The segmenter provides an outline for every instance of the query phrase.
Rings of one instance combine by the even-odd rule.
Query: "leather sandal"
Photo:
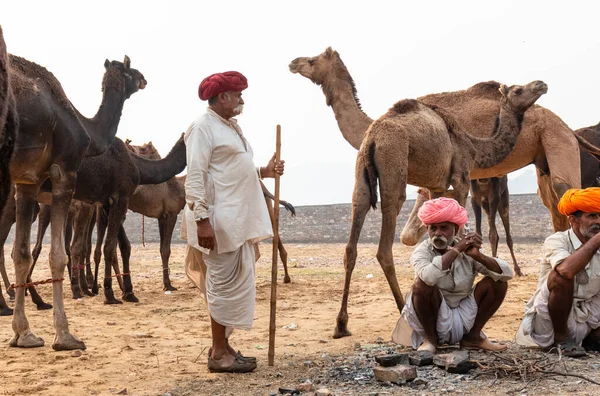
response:
[[[248,362],[257,362],[257,361],[256,357],[249,357],[243,356],[239,350],[237,352],[237,356],[238,358]],[[211,357],[212,355],[212,347],[210,347],[208,351],[208,356]]]
[[[557,351],[560,350],[560,353],[565,356],[575,358],[586,356],[586,350],[581,346],[577,344],[575,340],[569,339],[561,342],[555,342],[553,345],[553,350],[555,347]]]
[[[475,341],[461,340],[460,347],[465,349],[472,350],[478,350],[480,349],[486,351],[502,351],[508,349],[508,345],[496,343],[490,341],[490,340],[486,338],[480,341]]]
[[[236,357],[232,364],[230,366],[224,367],[219,365],[219,360],[208,357],[208,368],[211,373],[245,373],[253,371],[257,366],[256,362],[249,362],[241,360],[239,357]]]

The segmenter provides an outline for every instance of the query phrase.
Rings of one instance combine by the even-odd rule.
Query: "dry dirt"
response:
[[[261,245],[262,256],[257,266],[257,305],[254,330],[234,333],[232,343],[245,354],[259,357],[259,367],[253,374],[209,374],[206,365],[210,329],[205,305],[183,273],[184,245],[173,245],[171,263],[173,285],[180,289],[167,295],[162,290],[160,258],[157,245],[133,246],[132,267],[134,290],[141,302],[106,306],[101,296],[72,301],[69,288],[65,287],[65,303],[71,331],[87,343],[87,350],[78,358],[70,352],[55,352],[50,347],[54,334],[51,311],[37,311],[28,299],[26,306],[31,329],[46,341],[46,347],[27,350],[7,347],[12,334],[10,317],[0,317],[0,395],[55,395],[69,393],[80,395],[105,395],[116,394],[143,395],[248,394],[267,395],[281,387],[295,387],[304,379],[314,377],[315,369],[329,358],[356,352],[355,344],[373,344],[379,337],[387,341],[399,315],[384,276],[375,258],[376,245],[361,244],[351,290],[349,308],[351,337],[335,340],[331,338],[343,286],[343,244],[297,244],[287,245],[292,283],[283,285],[281,268],[278,287],[277,333],[275,367],[267,367],[271,250],[269,245]],[[521,318],[525,303],[533,292],[537,281],[539,245],[516,245],[516,252],[526,276],[511,281],[506,301],[484,330],[491,339],[511,340]],[[581,380],[554,378],[537,384],[535,389],[550,393],[586,392],[597,395],[600,388]],[[409,248],[398,245],[394,249],[398,279],[403,293],[409,289],[413,276],[408,264]],[[334,383],[321,383],[337,394],[396,394],[416,390],[404,387],[383,387],[371,381],[371,386],[358,391],[337,387]],[[504,393],[524,387],[515,381],[495,381],[491,378],[478,380],[476,389],[480,393]],[[34,280],[49,278],[47,259],[48,246],[44,247],[41,260],[34,274]],[[47,302],[51,302],[51,286],[43,285],[38,289]],[[593,369],[587,374],[600,382],[600,375]],[[506,247],[500,249],[501,257],[508,257]],[[282,328],[293,323],[296,329]],[[426,388],[418,393],[432,391]]]

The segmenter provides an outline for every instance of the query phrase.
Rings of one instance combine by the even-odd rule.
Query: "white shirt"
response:
[[[215,233],[218,254],[235,251],[247,241],[257,242],[272,236],[272,226],[253,160],[253,151],[243,134],[235,119],[226,120],[208,108],[205,113],[199,116],[189,127],[184,136],[186,150],[188,171],[185,185],[187,205],[184,210],[185,225],[188,243],[204,253],[209,253],[208,249],[201,248],[197,242],[196,221],[208,217]]]
[[[583,245],[571,228],[569,230],[555,233],[546,239],[543,246],[544,258],[541,264],[538,284],[536,292],[527,305],[527,307],[533,304],[535,297],[546,283],[552,269],[553,269]],[[587,265],[575,276],[574,299],[575,302],[588,300],[600,292],[600,252],[596,251]]]
[[[461,300],[468,296],[472,289],[476,277],[478,273],[490,277],[495,281],[501,281],[505,282],[509,280],[513,277],[513,273],[507,262],[498,258],[494,258],[498,264],[502,272],[498,273],[491,271],[485,266],[464,253],[459,254],[454,260],[448,270],[442,270],[442,254],[437,251],[431,244],[429,239],[426,239],[417,246],[413,252],[410,259],[415,271],[415,276],[419,278],[425,283],[430,286],[438,286],[449,307],[454,308],[458,306]]]

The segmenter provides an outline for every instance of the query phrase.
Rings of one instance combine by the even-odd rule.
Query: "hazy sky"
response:
[[[246,110],[239,120],[254,149],[256,165],[263,165],[274,152],[275,124],[282,124],[282,154],[288,168],[281,184],[281,197],[297,205],[351,202],[356,151],[342,138],[331,109],[327,107],[321,89],[303,77],[289,73],[288,62],[299,56],[315,56],[331,46],[338,51],[356,82],[363,110],[374,119],[384,113],[395,101],[431,93],[464,89],[480,81],[495,80],[511,85],[542,79],[549,85],[549,92],[537,102],[555,112],[574,129],[600,122],[600,100],[596,98],[600,86],[599,65],[598,2],[530,1],[265,1],[100,1],[15,1],[2,3],[0,19],[9,51],[43,65],[57,77],[73,104],[86,116],[93,117],[100,103],[104,59],[121,60],[129,54],[133,66],[144,74],[149,85],[126,102],[117,136],[139,144],[151,140],[164,156],[182,133],[206,105],[197,98],[197,87],[202,78],[217,71],[238,70],[248,77],[249,87],[244,93]]]

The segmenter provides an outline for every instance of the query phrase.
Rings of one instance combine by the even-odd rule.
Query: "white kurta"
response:
[[[209,109],[190,125],[184,137],[187,152],[186,203],[182,228],[182,237],[187,240],[189,246],[186,258],[186,272],[192,281],[199,287],[206,299],[211,317],[227,328],[227,336],[234,328],[250,329],[253,321],[255,302],[255,283],[254,274],[255,252],[252,244],[272,236],[272,227],[257,173],[253,161],[253,152],[234,119],[226,120]],[[216,249],[212,251],[198,246],[196,221],[208,217],[215,233]]]
[[[533,346],[550,347],[554,342],[554,329],[548,311],[548,302],[549,292],[547,283],[550,272],[583,245],[571,228],[570,230],[556,233],[548,237],[544,243],[544,257],[541,265],[538,284],[536,291],[526,305],[524,318],[516,334],[516,343],[525,346]],[[570,335],[579,344],[591,330],[600,327],[600,252],[596,252],[586,267],[576,275],[572,309],[567,322]]]
[[[460,341],[465,333],[469,331],[473,325],[477,312],[477,305],[473,294],[475,277],[479,274],[489,277],[496,281],[506,282],[512,278],[513,272],[507,262],[499,258],[495,258],[502,272],[498,273],[494,272],[464,253],[458,255],[447,270],[442,270],[442,254],[437,251],[427,238],[416,247],[411,256],[411,263],[414,267],[415,275],[429,286],[437,286],[443,297],[437,320],[437,331],[440,343],[454,344]],[[425,340],[425,333],[412,303],[412,292],[406,296],[406,303],[392,336],[393,340],[398,343],[416,348]]]

